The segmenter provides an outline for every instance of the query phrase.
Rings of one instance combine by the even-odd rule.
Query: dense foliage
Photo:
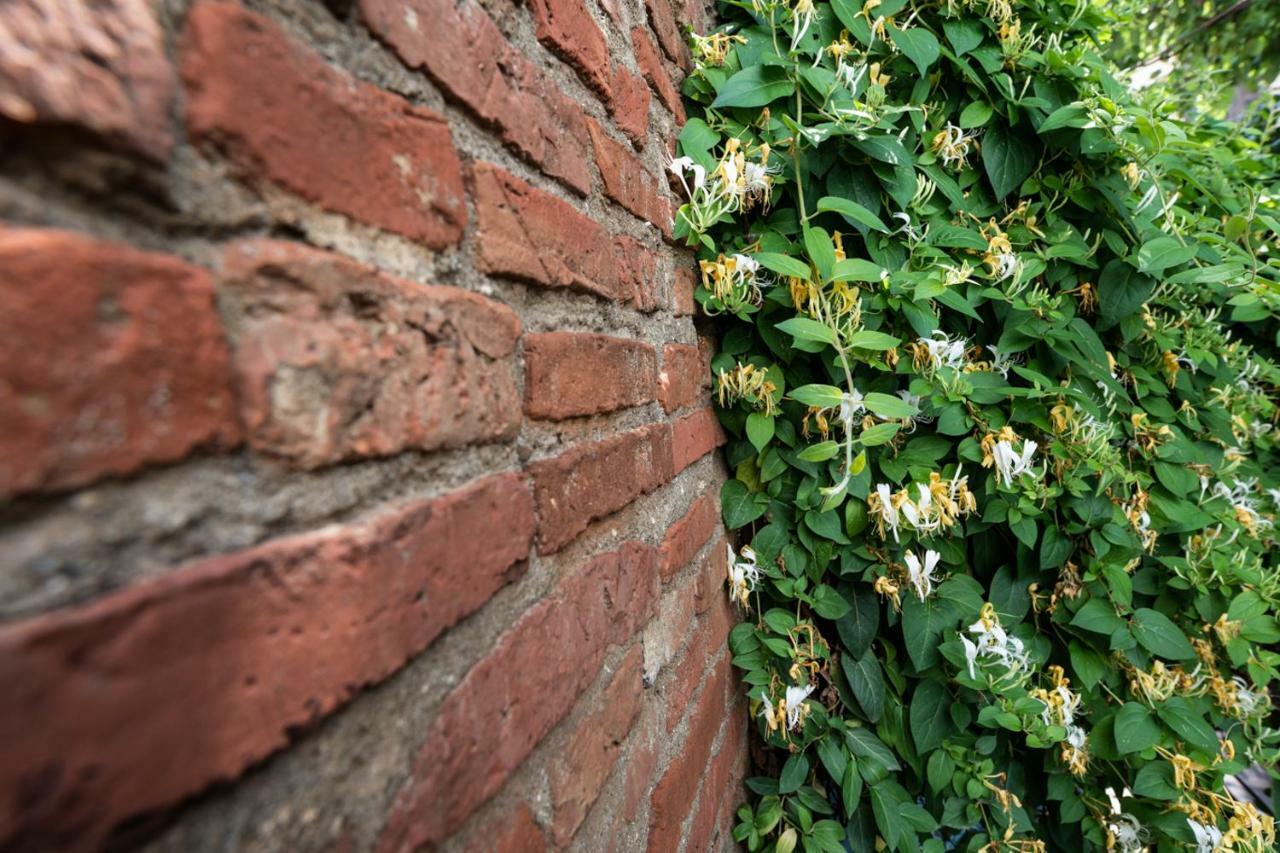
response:
[[[700,254],[700,305],[724,324],[713,367],[734,478],[723,487],[722,512],[742,543],[731,556],[730,591],[745,614],[730,640],[769,759],[735,830],[749,850],[1272,850],[1273,820],[1224,794],[1223,777],[1255,762],[1276,768],[1280,736],[1268,725],[1280,659],[1280,577],[1275,526],[1280,480],[1275,437],[1280,264],[1272,260],[1280,225],[1268,193],[1277,173],[1264,140],[1225,124],[1188,125],[1133,100],[1094,51],[1101,13],[1084,0],[831,0],[721,2],[721,27],[692,41],[696,63],[684,91],[696,104],[671,167],[687,194],[676,229]]]

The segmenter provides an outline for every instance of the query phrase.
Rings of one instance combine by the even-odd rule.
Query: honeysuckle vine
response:
[[[1092,49],[1106,29],[1105,11],[1085,0],[721,0],[716,31],[690,36],[694,65],[683,92],[694,105],[668,169],[682,196],[674,233],[698,251],[700,306],[720,323],[720,350],[711,363],[734,476],[722,489],[722,514],[741,542],[728,556],[728,593],[744,617],[729,639],[767,755],[734,835],[751,851],[1273,850],[1274,821],[1226,793],[1223,778],[1255,762],[1274,771],[1280,757],[1271,692],[1280,678],[1280,586],[1275,527],[1280,481],[1275,439],[1280,282],[1270,129],[1187,120],[1127,92]]]

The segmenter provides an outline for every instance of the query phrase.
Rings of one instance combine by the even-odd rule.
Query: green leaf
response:
[[[858,440],[863,446],[868,447],[883,445],[892,439],[902,427],[900,423],[881,423],[864,430],[858,435]]]
[[[902,629],[905,646],[913,664],[920,670],[927,669],[939,660],[939,642],[944,626],[953,621],[949,605],[932,599],[921,602],[911,593],[904,597],[902,608]]]
[[[1124,261],[1113,259],[1104,267],[1098,282],[1100,317],[1099,329],[1104,330],[1137,312],[1150,296],[1156,284],[1154,279],[1137,271]]]
[[[879,785],[871,785],[869,789],[872,805],[874,818],[881,835],[890,849],[897,849],[899,836],[904,830],[898,813],[899,801],[889,793],[887,786]]]
[[[1171,698],[1157,708],[1157,712],[1162,720],[1187,744],[1209,754],[1216,754],[1220,747],[1214,730],[1206,721],[1202,713],[1195,710],[1187,699],[1176,696]]]
[[[836,261],[835,249],[830,235],[824,230],[820,228],[805,227],[803,233],[804,242],[808,255],[818,270],[823,281],[830,280]]]
[[[836,262],[831,278],[832,281],[852,281],[873,283],[881,281],[884,269],[880,266],[864,259],[851,258]]]
[[[862,205],[850,200],[834,196],[825,196],[817,201],[817,210],[823,212],[836,212],[851,222],[861,224],[876,231],[887,232],[888,228],[884,224],[874,213]]]
[[[878,351],[884,351],[892,349],[902,343],[899,338],[881,332],[869,330],[859,330],[850,336],[847,343],[850,348]]]
[[[833,458],[839,450],[840,445],[835,441],[830,440],[807,446],[798,452],[797,455],[802,460],[813,462],[822,462]]]
[[[948,41],[952,46],[957,56],[962,56],[979,46],[983,40],[983,31],[980,23],[974,20],[959,19],[955,20],[943,20],[943,31]]]
[[[1133,795],[1165,801],[1172,801],[1178,799],[1181,795],[1179,790],[1173,783],[1174,778],[1172,765],[1165,761],[1154,761],[1145,764],[1139,769],[1133,784]]]
[[[871,392],[863,396],[863,402],[867,409],[882,418],[898,420],[910,417],[918,413],[918,408],[906,402],[899,397],[878,392]]]
[[[820,384],[810,384],[794,388],[788,393],[788,397],[804,405],[822,408],[837,407],[842,403],[843,393],[838,387]]]
[[[889,34],[893,42],[916,66],[921,76],[925,76],[930,66],[937,61],[940,53],[938,41],[932,33],[922,28],[914,28],[902,30],[889,26]]]
[[[827,344],[833,343],[835,339],[833,331],[825,324],[806,317],[793,317],[776,325],[777,329],[791,335],[797,340],[812,341]]]
[[[855,588],[851,588],[845,593],[852,605],[851,611],[835,623],[841,641],[848,653],[856,659],[861,657],[871,647],[878,629],[880,617],[880,609],[874,593],[864,591],[860,592]]]
[[[745,484],[736,479],[726,480],[721,489],[721,504],[725,525],[730,529],[738,529],[761,517],[767,509],[768,503],[767,497],[761,494],[751,492]]]
[[[1087,109],[1082,104],[1072,103],[1059,108],[1049,115],[1037,129],[1037,133],[1044,133],[1065,127],[1080,128],[1085,126],[1089,121]]]
[[[959,119],[959,126],[963,129],[969,129],[983,126],[989,121],[993,114],[993,108],[985,102],[975,101],[967,106],[961,113]]]
[[[731,107],[763,107],[778,98],[787,96],[795,92],[795,85],[783,67],[772,65],[753,65],[745,68],[735,74],[724,83],[711,106],[715,109]]]
[[[1086,690],[1092,691],[1096,684],[1104,678],[1108,668],[1107,660],[1097,652],[1073,639],[1068,647],[1073,670]]]
[[[1164,614],[1148,608],[1142,608],[1135,611],[1132,623],[1132,632],[1137,642],[1152,653],[1171,660],[1192,660],[1196,658],[1195,652],[1184,633]]]
[[[1089,631],[1110,636],[1117,629],[1123,626],[1123,621],[1116,613],[1112,604],[1105,599],[1093,598],[1086,602],[1074,616],[1069,625]]]
[[[861,657],[855,660],[847,654],[841,656],[841,661],[845,675],[855,696],[867,719],[874,723],[879,721],[884,711],[885,687],[880,665],[869,647]]]
[[[1164,236],[1153,239],[1143,244],[1137,254],[1138,268],[1141,272],[1157,275],[1170,267],[1183,264],[1195,256],[1196,246],[1183,246],[1176,238]]]
[[[767,269],[780,275],[808,280],[811,275],[811,268],[802,261],[783,254],[767,252],[759,252],[750,256]]]
[[[779,786],[779,794],[788,794],[797,791],[808,777],[810,768],[808,758],[802,753],[791,754],[780,773]]]
[[[1116,715],[1114,726],[1114,736],[1117,748],[1121,754],[1126,754],[1143,751],[1157,744],[1160,739],[1160,728],[1156,725],[1148,708],[1135,702],[1127,702]]]
[[[892,752],[873,732],[865,728],[851,728],[846,733],[846,742],[853,754],[859,758],[877,765],[887,771],[895,771],[900,770],[901,766]]]
[[[1000,119],[991,124],[982,142],[982,159],[988,179],[997,198],[1002,199],[1018,188],[1034,169],[1038,156],[1035,146],[1020,132],[1011,128]]]
[[[923,754],[940,746],[944,737],[951,732],[951,720],[949,710],[952,699],[944,685],[934,679],[921,681],[912,698],[909,713],[911,728],[911,733],[919,752]]]
[[[746,418],[746,431],[749,439],[758,452],[762,452],[774,435],[775,427],[774,418],[754,411]]]

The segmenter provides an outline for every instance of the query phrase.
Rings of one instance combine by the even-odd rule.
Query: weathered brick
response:
[[[572,66],[585,83],[605,98],[609,98],[612,90],[609,50],[603,34],[582,0],[530,0],[536,24],[536,35],[541,42]]]
[[[680,344],[666,344],[663,349],[663,363],[659,378],[659,398],[667,414],[705,399],[704,391],[710,384],[709,368],[698,347]]]
[[[597,441],[577,445],[555,457],[533,463],[528,467],[534,479],[539,523],[539,551],[545,555],[564,547],[593,522],[622,508],[639,496],[651,491],[671,479],[671,434],[667,424],[654,424]]]
[[[605,194],[633,214],[652,223],[666,236],[670,236],[672,224],[670,206],[664,194],[664,188],[638,158],[622,144],[612,139],[595,119],[588,119],[588,125],[595,148],[596,162],[603,180]]]
[[[730,799],[735,807],[743,800],[746,792],[731,784],[744,755],[744,740],[746,724],[746,712],[736,703],[730,703],[725,710],[726,720],[722,739],[711,760],[710,766],[706,769],[693,820],[689,828],[685,849],[691,853],[698,853],[724,847],[724,843],[716,844],[717,834],[722,833],[727,837],[732,825],[725,819],[725,810],[721,804]]]
[[[653,401],[656,388],[656,355],[652,346],[641,342],[596,334],[563,332],[528,335],[525,341],[525,411],[530,417],[560,420],[576,416],[608,412]]]
[[[510,44],[479,3],[450,0],[360,0],[360,8],[368,25],[409,67],[424,70],[453,97],[461,101],[483,121],[497,127],[503,142],[549,174],[584,195],[591,189],[590,148],[582,109],[539,68]]]
[[[673,61],[682,67],[686,67],[688,62],[688,53],[675,16],[670,0],[645,0],[650,24],[664,52]]]
[[[0,115],[21,123],[47,122],[76,124],[160,160],[168,154],[173,138],[169,115],[177,80],[166,56],[164,34],[158,22],[156,5],[148,0],[100,0],[91,4],[79,0],[7,0],[0,8]]]
[[[122,821],[172,804],[218,781],[228,780],[286,744],[298,729],[317,722],[366,686],[381,681],[520,572],[532,535],[532,500],[523,479],[510,472],[353,526],[337,527],[274,541],[241,553],[210,558],[136,585],[90,605],[34,618],[0,630],[0,676],[11,692],[0,708],[0,736],[7,747],[0,778],[0,847],[55,849],[72,840],[82,849],[98,848],[106,832]]]
[[[726,438],[713,410],[708,406],[673,422],[672,427],[673,469],[673,475],[681,472],[691,464],[725,443]]]
[[[643,148],[648,136],[648,110],[650,99],[650,93],[645,81],[618,63],[614,68],[608,106],[609,113],[618,127],[632,142],[638,148]]]
[[[438,250],[459,241],[467,218],[460,163],[445,118],[342,73],[290,38],[273,22],[226,2],[202,2],[189,13],[182,49],[188,126],[193,138],[217,145],[242,170],[254,178],[272,182],[325,209],[404,236]]]
[[[496,793],[542,738],[569,712],[584,689],[596,678],[607,646],[626,641],[651,616],[657,599],[656,550],[634,542],[595,558],[521,618],[448,696],[429,728],[409,782],[399,793],[378,846],[383,851],[428,848],[449,835],[479,806]]]
[[[696,802],[696,795],[722,721],[725,716],[726,693],[730,678],[730,662],[727,654],[722,654],[712,669],[689,719],[689,725],[684,740],[652,792],[648,850],[652,853],[664,853],[678,848],[683,824]]]
[[[714,604],[727,602],[724,586],[728,570],[728,540],[722,535],[705,554],[694,581],[694,608],[696,613],[703,614]]]
[[[172,462],[201,446],[229,446],[239,441],[227,345],[215,306],[213,285],[207,271],[169,256],[145,252],[63,231],[0,227],[0,497],[37,490],[63,489],[84,485],[105,476],[129,474],[148,464]]]
[[[225,255],[221,283],[233,336],[243,417],[250,443],[258,450],[311,466],[358,458],[390,455],[410,448],[425,450],[514,437],[521,421],[515,349],[521,323],[509,308],[482,296],[451,287],[425,286],[389,277],[337,255],[286,242],[255,240],[234,244]]]
[[[626,764],[626,777],[624,787],[622,813],[623,819],[627,822],[634,822],[640,809],[647,800],[657,763],[657,748],[651,735],[636,738]]]
[[[719,517],[719,505],[715,493],[707,492],[695,499],[685,514],[668,529],[661,546],[661,569],[663,582],[669,581],[681,568],[687,565],[702,548],[715,530]]]
[[[642,254],[623,238],[614,239],[604,228],[561,199],[533,187],[496,166],[479,162],[475,168],[475,202],[477,213],[477,264],[483,272],[510,276],[550,287],[571,287],[614,300],[641,302],[632,256]]]
[[[645,312],[651,312],[657,309],[660,303],[659,284],[656,272],[657,259],[654,253],[634,238],[624,235],[615,238],[616,259],[622,292],[630,294],[631,301],[638,310]]]
[[[544,853],[548,848],[546,839],[541,829],[537,824],[531,810],[526,802],[520,801],[496,827],[490,826],[481,827],[472,841],[466,848],[467,853],[493,853],[497,851],[504,853]]]
[[[708,661],[715,660],[726,640],[733,620],[726,596],[720,607],[711,608],[706,615],[696,623],[684,653],[674,667],[664,690],[666,722],[667,732],[673,731],[683,717],[685,709],[703,680]]]
[[[667,72],[662,59],[644,27],[634,27],[631,36],[634,54],[643,76],[658,97],[679,123],[683,123],[686,117],[680,94]]]
[[[695,579],[689,578],[665,590],[658,615],[646,628],[644,635],[645,677],[648,684],[656,683],[662,671],[681,649],[697,618],[694,606]]]
[[[673,295],[673,311],[678,316],[691,316],[696,313],[697,303],[694,295],[698,284],[698,276],[691,266],[680,264],[675,268]]]
[[[598,796],[618,760],[622,747],[640,711],[642,692],[642,657],[640,645],[636,645],[620,665],[610,684],[598,699],[596,708],[582,719],[567,746],[551,765],[549,775],[554,814],[552,837],[558,847],[567,846]]]

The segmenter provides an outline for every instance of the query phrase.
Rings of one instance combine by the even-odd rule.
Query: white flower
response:
[[[1146,849],[1146,831],[1134,817],[1126,813],[1117,813],[1111,817],[1108,826],[1114,845],[1112,849],[1118,853],[1143,853]]]
[[[961,369],[965,363],[965,353],[968,347],[968,341],[962,338],[953,340],[940,330],[935,330],[929,338],[918,338],[918,344],[924,347],[927,352],[930,364],[935,369],[942,367],[948,367],[954,369]]]
[[[894,506],[892,495],[889,484],[881,483],[876,486],[876,492],[879,498],[879,508],[884,526],[892,532],[895,542],[899,540],[898,528],[900,521],[898,508]]]
[[[1244,717],[1251,717],[1261,708],[1269,704],[1263,693],[1252,691],[1246,681],[1241,676],[1234,676],[1233,681],[1235,688],[1235,697],[1240,714]]]
[[[791,51],[795,51],[797,46],[808,30],[812,22],[816,12],[813,0],[797,0],[793,13],[793,20],[796,26],[791,44]]]
[[[940,554],[932,550],[926,550],[923,562],[911,551],[907,551],[903,556],[907,566],[909,581],[916,592],[918,598],[923,601],[933,592],[933,585],[937,578],[934,573],[940,558]]]
[[[839,418],[848,430],[852,424],[854,417],[864,411],[865,407],[863,400],[863,396],[859,390],[855,389],[850,392],[843,394],[839,411]]]
[[[979,621],[968,627],[969,633],[976,636],[976,642],[970,642],[962,634],[960,638],[965,648],[966,656],[971,677],[976,677],[976,665],[979,658],[991,659],[1004,667],[1009,675],[1013,675],[1025,669],[1030,663],[1029,655],[1023,642],[1018,638],[1008,635],[1001,625],[993,606],[988,603],[983,608]]]
[[[976,666],[979,649],[977,645],[963,635],[960,635],[960,640],[964,648],[967,662],[968,671],[971,678],[976,678]]]
[[[995,267],[994,271],[996,280],[1001,281],[1014,276],[1022,269],[1022,263],[1016,254],[1009,252],[996,254],[992,256],[995,262]]]
[[[1029,440],[1024,442],[1021,452],[1015,451],[1011,443],[1005,440],[999,440],[995,445],[992,455],[1000,478],[1006,487],[1011,486],[1014,479],[1026,473],[1032,473],[1032,458],[1038,446],[1036,442]]]
[[[732,256],[735,261],[737,270],[747,276],[754,278],[760,267],[759,262],[753,258],[749,256],[741,254],[735,254]]]
[[[991,367],[992,372],[999,373],[1002,377],[1007,379],[1010,370],[1013,364],[1013,357],[1007,354],[1000,352],[996,346],[992,345],[988,345],[987,349],[991,351],[992,357]]]
[[[744,546],[741,551],[742,560],[738,559],[733,550],[732,546],[726,546],[728,550],[728,577],[730,588],[730,598],[742,607],[747,608],[750,594],[754,589],[759,580],[760,575],[753,549],[748,546]]]
[[[1222,841],[1223,833],[1215,826],[1202,824],[1188,817],[1188,823],[1194,835],[1197,853],[1212,853],[1218,849]]]
[[[696,163],[689,156],[672,159],[667,168],[679,178],[684,186],[687,195],[692,196],[694,190],[700,189],[704,186],[706,178],[706,171],[704,167]],[[693,179],[692,190],[686,180],[686,176],[692,172]]]
[[[788,731],[792,731],[801,723],[803,716],[803,703],[815,689],[813,683],[803,687],[797,686],[788,686],[785,697]]]
[[[1084,728],[1078,725],[1069,725],[1067,728],[1067,735],[1066,740],[1069,745],[1076,749],[1083,749],[1087,740],[1087,736]]]

